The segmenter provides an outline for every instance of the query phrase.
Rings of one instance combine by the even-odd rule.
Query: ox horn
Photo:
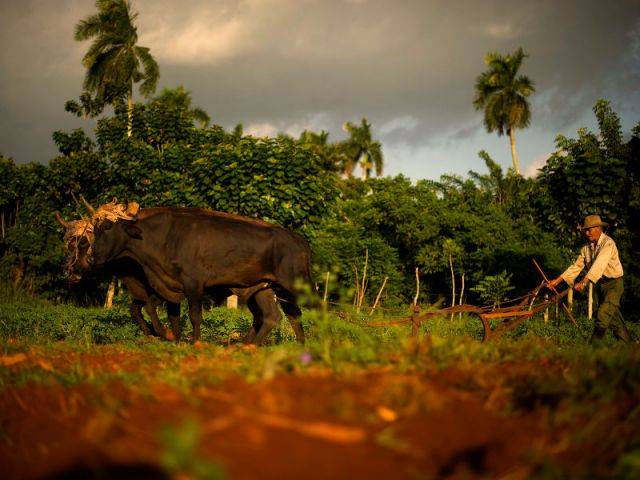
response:
[[[82,194],[80,196],[81,203],[82,202],[85,207],[91,214],[95,213],[95,210],[90,203],[86,200]]]
[[[62,217],[60,213],[57,211],[55,211],[55,216],[57,220],[63,227],[68,228],[69,228],[69,222],[65,221]]]

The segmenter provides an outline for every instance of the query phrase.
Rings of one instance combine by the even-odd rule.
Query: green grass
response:
[[[370,367],[383,366],[405,371],[455,366],[471,366],[476,363],[548,360],[585,365],[608,372],[613,379],[638,359],[637,344],[625,345],[610,338],[590,346],[584,338],[593,327],[587,319],[579,318],[581,333],[563,317],[558,323],[545,323],[537,316],[501,338],[481,344],[481,326],[479,320],[469,317],[435,317],[424,323],[420,333],[421,343],[410,337],[410,326],[384,327],[370,327],[362,316],[354,313],[339,314],[317,310],[305,311],[302,319],[307,338],[305,346],[297,345],[292,329],[285,319],[270,335],[268,345],[255,351],[233,350],[232,361],[223,360],[228,369],[252,381],[269,378],[278,372],[303,371],[311,365],[326,367],[338,372]],[[207,348],[197,349],[187,342],[173,343],[145,337],[132,322],[127,308],[120,306],[110,309],[77,307],[70,305],[55,305],[34,298],[21,296],[0,297],[0,353],[5,355],[39,346],[46,348],[49,355],[69,351],[91,354],[101,345],[148,356],[159,366],[157,378],[187,388],[191,380],[184,380],[180,365],[185,357],[192,357],[213,360],[230,355],[227,346],[246,332],[252,320],[249,311],[215,308],[205,312],[202,328],[202,338]],[[58,379],[50,372],[31,369],[32,373],[3,373],[0,377],[3,383],[23,383],[28,379],[54,379],[62,383],[75,383],[89,376],[81,371],[64,373]],[[640,338],[640,325],[629,323],[633,338]],[[184,334],[190,335],[190,324],[183,312]],[[212,372],[208,381],[216,381],[219,374]],[[136,378],[122,374],[123,379],[135,382]]]
[[[17,367],[0,367],[0,389],[36,383],[72,386],[86,383],[107,388],[114,382],[121,382],[143,394],[151,395],[153,383],[162,382],[187,394],[196,387],[218,385],[234,374],[250,382],[262,382],[280,374],[303,375],[309,370],[331,371],[337,378],[369,370],[379,370],[416,375],[452,368],[473,373],[457,387],[472,392],[493,391],[497,386],[506,392],[505,413],[517,415],[540,409],[549,409],[549,422],[559,425],[579,423],[584,426],[569,433],[571,441],[581,445],[591,436],[600,438],[608,428],[612,414],[625,414],[625,424],[632,425],[640,422],[640,406],[616,412],[617,405],[638,404],[640,391],[640,349],[637,343],[623,344],[610,336],[590,346],[584,337],[591,333],[592,321],[579,317],[580,332],[565,317],[547,324],[539,317],[532,318],[513,331],[496,340],[481,343],[481,323],[473,317],[435,317],[424,323],[417,339],[410,336],[410,326],[370,327],[363,315],[350,312],[305,311],[302,319],[307,338],[306,345],[298,345],[286,319],[270,334],[268,345],[255,349],[245,349],[228,345],[250,328],[251,316],[247,311],[216,308],[205,312],[202,330],[203,347],[199,348],[187,342],[173,343],[145,337],[130,320],[128,310],[121,305],[109,310],[52,304],[25,296],[0,297],[0,355],[4,357],[24,353],[29,360]],[[160,434],[164,447],[163,466],[170,472],[201,478],[220,478],[222,473],[218,466],[203,459],[195,448],[200,434],[188,421]],[[639,471],[640,435],[627,432],[619,437],[612,433],[607,447],[615,454],[616,462],[610,469],[622,478],[636,478]],[[567,472],[547,458],[541,458],[533,478],[552,478],[554,474],[568,476]],[[407,447],[390,427],[375,437],[379,444],[403,452]],[[126,359],[111,369],[96,367],[84,360],[96,357],[104,359],[110,356]],[[632,338],[640,338],[640,325],[628,322]],[[376,322],[402,317],[400,310],[392,316],[377,315]],[[45,359],[55,365],[53,369],[40,366],[36,359]],[[185,313],[182,318],[187,336],[191,330]]]

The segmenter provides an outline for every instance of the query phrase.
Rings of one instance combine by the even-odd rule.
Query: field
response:
[[[126,305],[107,310],[48,304],[40,300],[5,295],[0,301],[0,460],[4,478],[295,478],[570,478],[640,478],[640,351],[637,344],[624,345],[610,338],[590,346],[564,317],[545,324],[540,317],[532,319],[504,338],[484,344],[479,342],[480,322],[467,317],[435,318],[423,326],[418,339],[410,337],[408,327],[368,327],[358,314],[306,311],[303,318],[309,341],[303,346],[294,343],[292,330],[284,323],[271,335],[268,347],[248,348],[234,343],[250,324],[248,312],[216,308],[206,312],[201,345],[174,344],[143,336],[129,320]],[[582,333],[588,334],[592,324],[581,318]],[[637,322],[629,324],[635,339],[640,333]]]

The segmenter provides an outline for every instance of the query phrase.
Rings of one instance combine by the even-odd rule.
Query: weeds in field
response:
[[[547,411],[546,422],[563,433],[568,426],[582,425],[562,435],[567,445],[587,445],[592,438],[608,438],[607,442],[591,449],[612,459],[608,471],[620,478],[640,477],[640,433],[635,427],[640,420],[640,353],[636,344],[625,345],[610,338],[589,346],[581,335],[590,331],[591,323],[579,318],[581,332],[567,321],[544,323],[540,317],[531,319],[501,338],[481,344],[481,325],[477,319],[465,316],[433,318],[422,324],[418,337],[410,337],[410,326],[371,327],[365,317],[357,312],[305,311],[302,319],[307,337],[306,345],[295,344],[293,332],[285,320],[274,330],[266,346],[248,349],[233,343],[249,326],[252,318],[247,311],[215,308],[205,312],[202,332],[203,344],[198,347],[187,342],[172,343],[142,335],[124,307],[105,310],[50,304],[30,298],[0,298],[0,390],[34,383],[103,386],[119,382],[145,396],[152,396],[156,385],[161,383],[184,393],[218,386],[230,376],[238,376],[249,382],[266,382],[281,374],[302,375],[306,372],[329,371],[341,377],[372,371],[399,374],[397,379],[379,384],[378,403],[402,418],[439,408],[442,398],[436,389],[428,389],[419,381],[422,376],[451,368],[468,373],[455,385],[458,390],[486,397],[486,408],[508,415],[527,415],[532,412]],[[200,434],[196,422],[166,428],[161,435],[163,447],[162,466],[173,475],[195,478],[220,478],[220,467],[199,456]],[[589,474],[591,466],[585,460],[579,472],[555,463],[553,455],[533,459],[531,478],[567,478]],[[375,437],[376,444],[405,455],[412,453],[407,443],[390,424]],[[335,410],[346,419],[357,417],[358,406],[341,400]],[[638,339],[639,325],[629,324],[633,336]],[[98,406],[103,410],[119,409],[118,404]],[[187,336],[190,330],[185,312],[182,319]]]
[[[194,420],[188,420],[178,426],[166,426],[160,433],[160,439],[163,446],[160,462],[163,467],[176,478],[192,478],[196,480],[221,480],[225,478],[224,472],[219,465],[202,457],[198,451],[201,439],[200,425]]]
[[[578,331],[569,322],[545,323],[539,318],[530,319],[502,338],[481,344],[481,325],[477,319],[465,316],[431,318],[423,324],[418,339],[410,337],[410,326],[370,327],[363,316],[355,312],[305,311],[302,319],[308,342],[302,347],[295,343],[291,327],[284,320],[270,337],[269,344],[254,351],[227,347],[250,327],[251,317],[248,311],[213,308],[205,313],[201,335],[207,347],[199,349],[185,342],[175,343],[144,337],[130,319],[128,310],[122,307],[105,310],[51,304],[28,297],[3,297],[0,301],[0,354],[5,355],[28,350],[35,345],[46,345],[48,352],[69,350],[89,354],[99,345],[113,345],[122,350],[146,354],[154,359],[147,369],[154,380],[185,388],[197,383],[218,382],[223,372],[216,372],[212,365],[224,356],[225,372],[234,372],[253,382],[271,378],[277,373],[304,371],[310,364],[327,367],[337,372],[371,366],[392,366],[399,371],[421,370],[427,368],[468,367],[485,362],[533,361],[545,359],[584,366],[580,379],[573,379],[571,371],[563,381],[578,383],[584,388],[603,389],[597,396],[631,381],[635,389],[637,379],[627,367],[638,360],[633,347],[615,343],[610,339],[596,345],[588,345]],[[2,382],[55,381],[72,384],[82,380],[97,381],[101,378],[112,378],[106,374],[81,372],[68,368],[63,372],[49,372],[31,368],[0,375]],[[640,330],[636,324],[629,324],[632,334],[638,337]],[[588,331],[590,327],[587,320],[581,319],[581,330]],[[139,382],[137,378],[128,378],[123,374],[123,381]],[[547,389],[532,385],[534,391]],[[185,310],[182,321],[188,324]]]

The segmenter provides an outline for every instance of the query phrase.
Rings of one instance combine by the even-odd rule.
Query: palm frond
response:
[[[208,114],[202,109],[198,107],[195,108],[191,110],[191,114],[194,120],[200,123],[203,128],[205,128],[209,125],[210,121],[210,118]]]
[[[83,41],[91,38],[95,36],[100,35],[103,31],[103,24],[100,20],[100,15],[92,15],[81,21],[74,27],[74,39],[77,41]]]
[[[144,71],[144,80],[140,87],[140,91],[143,95],[147,96],[151,94],[155,91],[159,75],[159,67],[157,63],[150,53],[150,49],[146,47],[136,46],[134,49],[135,54],[142,64]]]

